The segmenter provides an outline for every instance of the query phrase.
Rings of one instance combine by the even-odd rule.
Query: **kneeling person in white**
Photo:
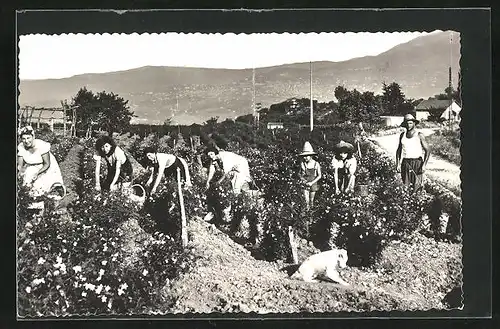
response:
[[[31,187],[30,192],[34,197],[49,193],[55,186],[60,186],[64,188],[63,180],[59,166],[55,157],[50,151],[51,146],[49,143],[39,139],[35,139],[33,127],[27,126],[21,129],[19,133],[22,142],[18,146],[18,171],[22,176],[24,184]]]
[[[350,285],[342,279],[339,274],[338,269],[346,267],[348,258],[347,251],[343,249],[333,249],[328,251],[322,252],[311,256],[304,261],[296,272],[290,277],[294,279],[300,279],[309,282],[316,282],[317,277],[322,274],[331,280],[342,285]]]

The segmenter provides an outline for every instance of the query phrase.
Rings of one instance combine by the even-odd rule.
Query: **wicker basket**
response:
[[[47,194],[47,197],[56,201],[58,201],[62,199],[66,196],[67,192],[66,188],[63,184],[59,183],[54,183],[56,184],[53,184],[50,190]]]
[[[130,193],[129,198],[133,201],[137,203],[142,204],[145,202],[146,196],[146,192],[143,186],[139,184],[135,184],[129,187]]]

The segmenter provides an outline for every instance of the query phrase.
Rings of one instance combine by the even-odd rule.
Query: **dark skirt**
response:
[[[130,182],[132,179],[132,175],[133,171],[131,163],[127,157],[125,162],[121,165],[120,172],[118,179],[116,183],[121,184],[126,182]],[[109,190],[114,177],[116,172],[116,163],[112,165],[108,164],[108,168],[107,175],[103,183],[101,183],[101,188],[104,190]]]
[[[176,159],[174,163],[170,166],[169,167],[164,169],[164,176],[167,177],[172,176],[170,177],[175,177],[175,181],[177,182],[177,168],[180,168],[181,180],[184,181],[186,180],[186,177],[183,164],[182,163],[177,156]],[[158,171],[158,168],[155,168],[156,172]]]
[[[422,185],[422,177],[423,160],[420,156],[420,158],[403,158],[401,165],[401,172],[403,184],[412,186],[416,189],[420,189]]]
[[[338,176],[338,185],[340,190],[343,191],[348,187],[349,181],[349,174],[347,169],[345,168],[340,168],[337,170]]]

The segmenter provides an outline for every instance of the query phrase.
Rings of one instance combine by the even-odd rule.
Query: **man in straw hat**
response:
[[[300,170],[300,176],[303,189],[303,193],[306,204],[307,210],[313,205],[314,199],[316,192],[320,189],[317,183],[321,178],[321,168],[319,163],[312,158],[312,156],[317,154],[313,149],[310,143],[306,141],[304,145],[303,150],[299,155],[302,158]]]
[[[342,140],[335,145],[335,155],[331,163],[334,170],[334,174],[335,190],[336,194],[343,192],[354,192],[355,174],[357,167],[357,159],[353,156],[354,152],[354,148],[353,145]]]
[[[429,159],[430,151],[428,146],[422,133],[417,131],[415,127],[420,122],[411,114],[406,114],[401,125],[403,127],[407,130],[401,134],[398,142],[398,146],[396,154],[396,168],[398,172],[401,172],[403,184],[412,186],[415,190],[419,190],[422,186],[422,177]]]

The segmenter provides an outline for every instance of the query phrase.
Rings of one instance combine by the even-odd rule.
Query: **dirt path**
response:
[[[66,187],[67,191],[66,197],[60,202],[60,208],[63,209],[74,200],[77,198],[77,185],[81,179],[80,174],[80,153],[83,149],[83,145],[75,144],[70,150],[63,161],[59,164],[64,183]]]
[[[424,238],[416,252],[415,246],[405,245],[395,245],[396,250],[389,248],[391,257],[387,260],[400,266],[388,266],[394,273],[389,275],[379,271],[347,268],[340,273],[352,286],[344,287],[337,284],[327,282],[309,283],[290,279],[285,271],[280,270],[285,264],[257,260],[251,256],[250,252],[213,226],[199,219],[194,219],[189,222],[190,245],[200,257],[193,269],[165,287],[165,294],[174,296],[177,301],[172,311],[181,313],[192,312],[208,313],[217,312],[245,312],[268,313],[299,312],[339,312],[344,311],[399,310],[442,308],[441,301],[449,282],[436,283],[436,279],[448,271],[447,266],[449,260],[459,257],[458,247]],[[418,287],[408,273],[416,273],[413,267],[425,260],[428,268],[423,269],[427,278]],[[431,263],[427,262],[431,253],[445,256]],[[414,254],[419,257],[408,262],[400,261],[410,254]],[[304,253],[298,260],[303,261],[306,256]],[[439,287],[444,293],[437,293]]]
[[[427,167],[427,171],[424,175],[448,188],[460,197],[461,192],[460,167],[445,160],[431,153]],[[395,159],[398,143],[399,133],[390,135],[369,138],[376,143]],[[428,128],[423,128],[418,130],[420,131],[426,136],[433,134],[435,130]]]

